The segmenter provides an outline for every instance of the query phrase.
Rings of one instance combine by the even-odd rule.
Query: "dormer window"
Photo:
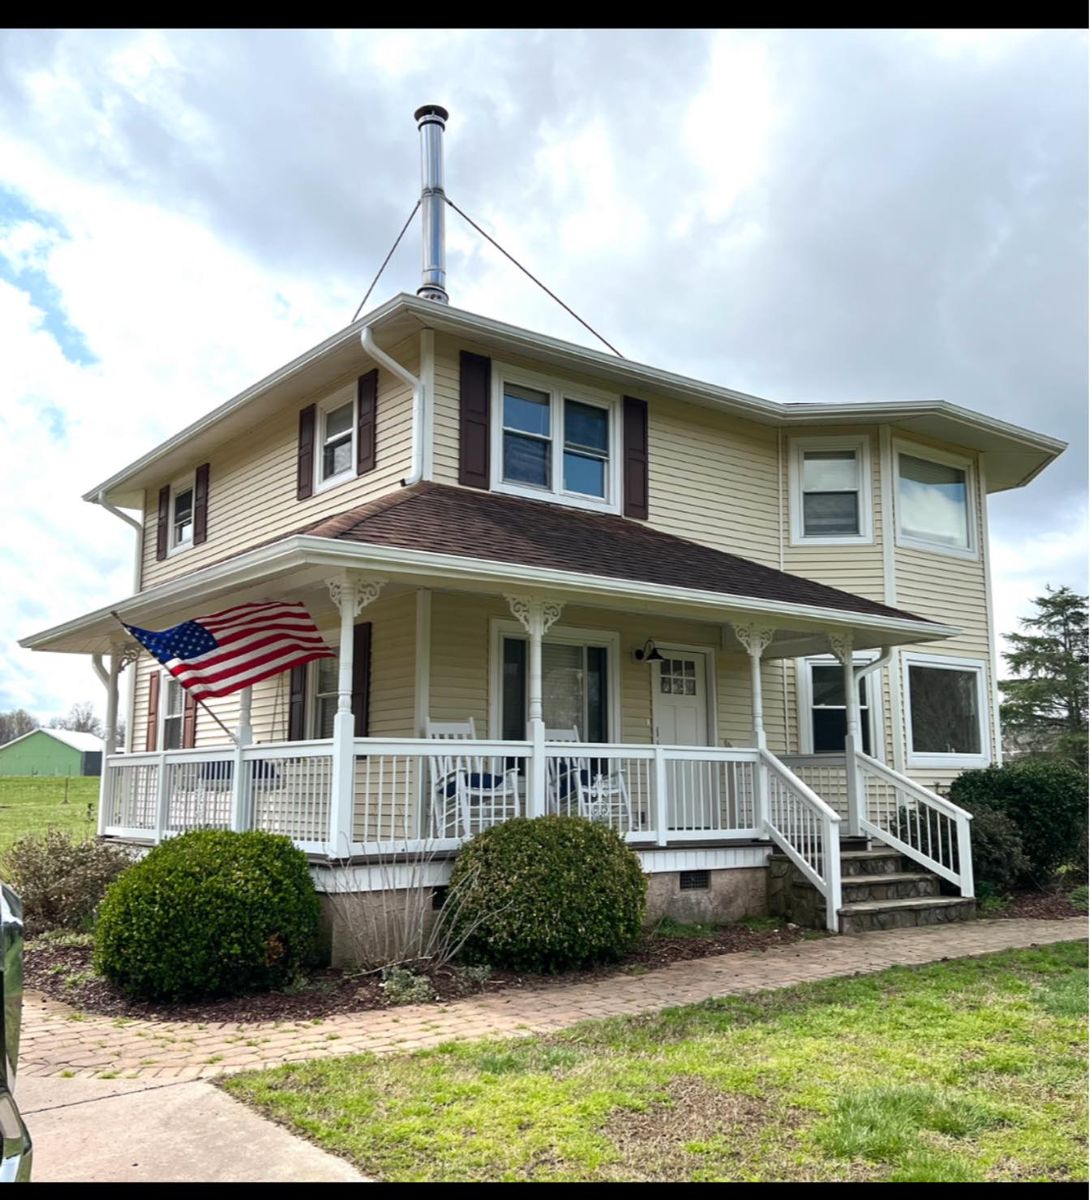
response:
[[[617,476],[617,397],[494,364],[494,401],[493,489],[538,498],[550,498],[566,504],[615,512],[619,510],[619,486]]]

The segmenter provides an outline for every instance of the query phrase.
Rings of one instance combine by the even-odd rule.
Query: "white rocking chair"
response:
[[[582,755],[551,756],[547,759],[550,811],[579,816],[605,823],[622,833],[632,829],[631,803],[624,772],[610,770],[608,761]],[[569,729],[546,730],[546,742],[576,742],[580,741],[577,726]],[[604,763],[607,769],[603,772],[599,769]]]
[[[502,760],[452,750],[429,757],[432,835],[439,838],[469,838],[485,829],[519,815],[520,805],[517,768],[505,769]],[[427,721],[426,728],[427,737],[447,741],[476,740],[475,721],[469,718],[462,721]]]

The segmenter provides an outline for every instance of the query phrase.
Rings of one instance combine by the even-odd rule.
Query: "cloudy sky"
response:
[[[631,358],[787,402],[941,397],[1071,441],[1071,449],[1030,488],[994,498],[991,507],[999,628],[1010,628],[1046,582],[1085,588],[1087,397],[1087,35],[1083,32],[179,32],[6,32],[0,33],[0,514],[0,709],[23,705],[44,718],[102,693],[85,658],[23,652],[15,639],[128,594],[132,577],[132,531],[79,494],[211,407],[345,324],[419,192],[414,107],[436,101],[450,108],[447,192]],[[448,277],[454,304],[577,341],[590,337],[452,216]],[[418,286],[418,238],[410,236],[373,298]]]

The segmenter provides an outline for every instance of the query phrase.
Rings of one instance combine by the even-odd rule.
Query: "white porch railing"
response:
[[[970,825],[972,818],[970,813],[868,755],[858,754],[858,760],[863,787],[861,825],[864,833],[884,842],[958,887],[963,897],[974,897]]]
[[[771,837],[825,899],[826,926],[837,932],[841,904],[840,819],[835,811],[802,780],[767,750],[760,750],[762,772],[767,778],[767,813],[765,825]]]
[[[845,753],[822,754],[783,754],[776,757],[816,793],[846,822],[848,815],[848,791]]]

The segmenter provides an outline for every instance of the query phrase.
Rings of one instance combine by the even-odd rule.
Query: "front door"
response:
[[[653,664],[653,715],[656,744],[697,747],[708,745],[708,709],[706,656],[702,653],[667,650],[660,650],[664,660]],[[667,766],[667,814],[669,828],[676,830],[715,829],[719,804],[719,773],[714,764],[696,761],[672,761]]]

